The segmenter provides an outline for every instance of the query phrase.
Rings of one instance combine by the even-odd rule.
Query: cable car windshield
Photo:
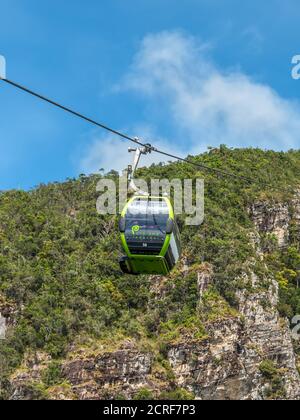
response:
[[[127,238],[131,238],[137,240],[142,237],[143,240],[150,239],[155,240],[153,239],[164,238],[166,235],[166,228],[169,216],[169,210],[165,201],[135,200],[129,207],[126,214],[126,223],[125,234]]]

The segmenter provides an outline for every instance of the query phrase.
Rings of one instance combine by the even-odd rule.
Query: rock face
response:
[[[153,388],[153,383],[149,380],[151,370],[153,355],[149,352],[142,352],[136,349],[134,342],[130,341],[124,341],[118,350],[110,352],[104,352],[97,355],[79,355],[74,358],[67,359],[62,366],[61,373],[64,380],[68,383],[68,388],[60,387],[58,391],[56,387],[47,397],[51,399],[68,399],[91,400],[108,399],[120,397],[131,398],[142,387]],[[41,381],[42,376],[51,361],[50,356],[40,353],[26,357],[22,367],[12,379],[11,384],[13,390],[11,400],[27,400],[34,399],[34,394],[33,390]]]
[[[291,219],[290,210],[288,204],[271,204],[263,202],[257,202],[252,206],[250,211],[251,215],[256,227],[260,232],[273,235],[277,238],[279,247],[284,247],[288,244],[289,240],[289,228]]]
[[[114,396],[123,396],[129,398],[140,388],[145,387],[150,385],[147,378],[151,370],[152,358],[152,354],[146,352],[142,353],[137,350],[132,342],[125,342],[118,351],[109,353],[105,353],[101,355],[80,360],[76,360],[68,362],[63,366],[63,375],[72,386],[75,393],[78,399],[88,399],[111,398]]]
[[[7,326],[14,325],[15,323],[15,318],[17,314],[18,311],[16,305],[10,302],[9,302],[0,295],[0,317],[3,316],[1,317],[5,318],[6,324]]]
[[[35,399],[35,391],[33,385],[40,382],[43,371],[47,368],[47,365],[51,360],[50,356],[44,353],[38,352],[31,355],[26,355],[24,359],[22,368],[11,378],[12,394],[10,400],[28,400]]]
[[[297,370],[292,342],[288,324],[280,319],[276,307],[278,300],[278,290],[276,282],[271,282],[269,290],[264,293],[260,292],[249,295],[243,292],[239,294],[241,317],[213,323],[208,328],[211,337],[200,345],[196,343],[182,343],[170,349],[168,356],[179,385],[193,391],[198,399],[231,399],[235,400],[256,399],[264,399],[272,396],[272,383],[267,382],[260,370],[261,364],[266,360],[272,360],[277,367],[278,375],[282,374],[281,397],[288,399],[300,399],[300,378]],[[253,286],[256,279],[253,274]],[[269,306],[264,306],[267,301]]]
[[[299,236],[300,216],[300,190],[298,190],[293,200],[288,203],[273,203],[262,201],[255,202],[249,210],[252,219],[258,232],[265,234],[274,235],[278,242],[279,247],[283,248],[288,245],[290,237],[290,229],[293,222],[298,226],[298,234]]]
[[[0,340],[5,338],[8,327],[14,325],[17,312],[18,312],[16,306],[10,302],[6,301],[0,294]]]

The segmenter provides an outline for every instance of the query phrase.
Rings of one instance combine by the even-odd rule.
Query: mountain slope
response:
[[[0,312],[8,321],[7,339],[0,342],[1,398],[23,399],[44,398],[144,398],[263,399],[300,399],[300,380],[296,365],[298,342],[292,343],[288,320],[300,313],[300,291],[298,287],[300,263],[299,239],[300,235],[300,151],[278,153],[253,149],[230,149],[223,146],[191,159],[209,166],[228,170],[256,180],[252,183],[205,173],[205,220],[201,227],[185,227],[183,215],[179,217],[184,253],[181,263],[168,277],[143,276],[133,277],[120,274],[118,259],[121,253],[117,229],[117,217],[100,217],[96,212],[96,184],[100,176],[85,176],[59,184],[42,185],[30,192],[14,191],[0,193]],[[173,163],[139,170],[143,178],[201,178],[204,174],[189,164]],[[114,180],[117,175],[113,172],[108,175]]]

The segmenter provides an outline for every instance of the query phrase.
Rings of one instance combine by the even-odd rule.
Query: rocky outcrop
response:
[[[0,297],[0,340],[5,338],[7,330],[9,327],[15,325],[16,318],[18,310],[17,311],[17,307],[14,303],[7,301],[1,294]]]
[[[12,302],[11,302],[6,299],[0,294],[0,318],[1,316],[6,319],[6,324],[7,326],[14,325],[15,321],[18,311],[17,305]]]
[[[51,358],[47,353],[38,352],[34,353],[25,355],[22,365],[14,374],[11,379],[11,400],[31,400],[36,398],[36,393],[35,384],[39,384],[41,381],[42,375],[51,360]]]
[[[209,327],[210,338],[201,343],[196,342],[180,343],[170,348],[168,355],[171,366],[175,374],[177,384],[181,387],[186,388],[194,393],[197,399],[233,399],[242,394],[240,383],[242,376],[242,366],[239,361],[238,348],[241,337],[241,325],[239,320],[231,319],[214,323]]]
[[[251,207],[250,211],[251,217],[258,231],[262,233],[267,234],[274,235],[277,239],[279,247],[284,247],[288,244],[289,240],[289,229],[291,218],[289,206],[288,204],[272,204],[264,202],[257,202]]]
[[[283,248],[289,245],[291,224],[294,222],[299,228],[300,224],[300,190],[298,190],[293,199],[289,202],[282,203],[278,202],[258,201],[253,204],[249,209],[250,216],[253,221],[256,228],[259,233],[272,235],[277,239],[279,248]]]
[[[169,350],[168,356],[178,384],[194,392],[197,398],[204,399],[232,399],[236,400],[272,398],[272,383],[268,383],[260,370],[261,364],[267,360],[272,361],[282,375],[282,383],[277,398],[300,399],[300,378],[297,369],[290,331],[288,323],[280,318],[276,308],[278,301],[278,285],[273,281],[267,291],[254,293],[239,292],[238,296],[240,303],[239,309],[241,317],[215,322],[207,327],[209,332],[210,338],[200,345],[196,343],[180,343]],[[257,279],[254,274],[252,279],[254,287]]]
[[[199,296],[199,302],[201,303],[203,295],[208,288],[213,284],[213,268],[209,265],[208,264],[205,266],[203,266],[202,270],[197,272],[197,285]]]
[[[78,399],[101,399],[122,396],[129,398],[133,396],[139,388],[151,386],[148,379],[151,369],[153,355],[149,352],[142,352],[136,349],[133,341],[125,341],[117,351],[104,353],[93,357],[87,357],[83,359],[77,359],[66,362],[63,366],[63,376],[72,386],[74,392]]]
[[[292,206],[294,210],[294,217],[296,221],[300,224],[300,188],[296,193],[294,199],[292,201]]]
[[[87,353],[75,355],[71,353],[69,358],[61,365],[61,377],[65,386],[63,385],[48,389],[45,394],[48,399],[71,399],[87,400],[110,399],[119,397],[132,398],[138,391],[141,387],[155,388],[154,384],[149,380],[153,356],[150,352],[142,352],[137,349],[133,341],[125,340],[116,351],[102,353],[90,355]],[[26,357],[22,366],[11,379],[12,393],[11,400],[23,400],[34,399],[36,389],[42,381],[43,374],[51,362],[51,358],[43,353],[37,353]]]

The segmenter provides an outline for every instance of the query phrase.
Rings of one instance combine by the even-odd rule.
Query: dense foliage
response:
[[[153,300],[150,276],[126,276],[119,271],[118,260],[122,253],[117,230],[117,216],[99,216],[96,211],[96,185],[101,175],[81,176],[77,179],[70,179],[61,184],[42,185],[28,192],[16,190],[0,193],[0,299],[17,308],[17,323],[9,329],[7,340],[0,342],[1,393],[5,395],[8,375],[20,364],[25,351],[29,349],[43,349],[55,359],[45,378],[45,384],[51,386],[60,375],[55,360],[64,357],[71,343],[83,343],[89,339],[102,340],[114,336],[126,336],[157,341],[163,359],[164,346],[187,329],[200,339],[205,336],[205,322],[218,315],[216,305],[224,316],[233,316],[236,304],[235,291],[241,287],[247,287],[241,276],[248,261],[263,280],[265,268],[258,259],[248,236],[253,228],[247,209],[256,199],[290,201],[296,186],[300,184],[300,151],[280,153],[255,149],[232,150],[222,146],[196,157],[191,157],[195,162],[222,169],[254,179],[254,182],[219,176],[184,163],[162,164],[139,170],[143,178],[205,178],[205,221],[201,227],[185,227],[183,215],[179,217],[185,258],[192,269],[187,276],[181,275],[181,265],[166,279],[164,296]],[[300,312],[299,270],[300,263],[299,232],[295,227],[290,248],[281,253],[275,246],[269,254],[268,259],[280,285],[281,295],[280,312],[290,317]],[[214,271],[215,286],[205,297],[203,307],[198,306],[196,277],[192,271],[205,263],[212,264]],[[112,172],[108,176],[116,180],[116,173]]]

